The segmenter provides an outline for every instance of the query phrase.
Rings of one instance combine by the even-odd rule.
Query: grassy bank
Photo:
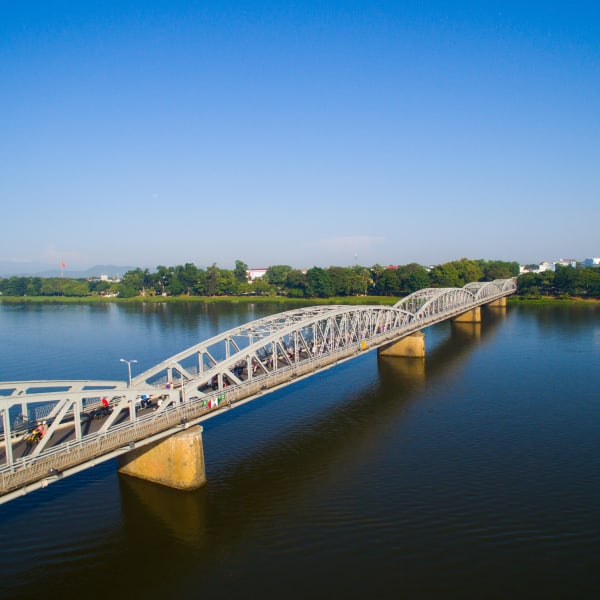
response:
[[[152,296],[139,296],[127,298],[93,296],[79,297],[53,296],[0,296],[0,302],[8,304],[39,303],[73,304],[108,303],[246,303],[297,304],[302,306],[315,305],[393,305],[398,301],[399,297],[381,296],[360,296],[321,298],[291,298],[280,296]],[[546,296],[535,298],[516,296],[509,296],[508,303],[524,303],[532,305],[556,304],[595,303],[600,302],[599,298],[564,297],[566,296],[552,297]]]
[[[529,297],[514,296],[508,297],[508,302],[514,304],[543,305],[571,304],[592,303],[599,303],[600,299],[596,298],[567,297],[561,295],[556,297],[545,296],[533,298]]]

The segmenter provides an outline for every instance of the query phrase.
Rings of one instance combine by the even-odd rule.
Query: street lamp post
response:
[[[130,360],[128,360],[121,358],[120,361],[127,364],[128,370],[128,386],[130,389],[131,385],[131,378],[132,380],[131,371],[131,363],[137,363],[138,361],[134,359]]]

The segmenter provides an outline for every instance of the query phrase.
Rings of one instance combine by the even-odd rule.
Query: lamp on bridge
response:
[[[132,380],[131,373],[131,363],[137,363],[138,361],[134,359],[130,360],[128,360],[121,358],[120,361],[127,364],[128,370],[128,387],[131,387],[131,378]]]

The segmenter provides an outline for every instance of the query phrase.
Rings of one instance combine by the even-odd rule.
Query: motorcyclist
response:
[[[32,431],[32,435],[35,436],[39,436],[40,439],[43,438],[47,431],[47,423],[48,422],[44,421],[40,423],[39,422],[36,428]]]

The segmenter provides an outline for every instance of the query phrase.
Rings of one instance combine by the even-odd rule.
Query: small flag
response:
[[[65,264],[64,261],[61,261],[61,268],[65,268]]]

